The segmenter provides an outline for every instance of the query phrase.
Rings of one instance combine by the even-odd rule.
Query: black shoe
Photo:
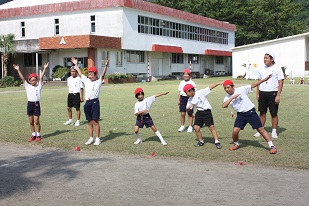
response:
[[[217,149],[221,149],[222,147],[220,143],[220,142],[216,143],[215,144],[215,145]]]
[[[197,147],[205,145],[204,144],[204,142],[198,141],[196,145],[193,146]]]

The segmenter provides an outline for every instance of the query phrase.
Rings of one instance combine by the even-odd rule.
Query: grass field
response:
[[[83,111],[81,121],[82,125],[78,127],[72,126],[64,126],[63,124],[67,119],[66,101],[68,88],[59,86],[50,86],[46,84],[43,88],[41,99],[41,108],[42,141],[37,143],[28,143],[27,140],[30,136],[30,132],[28,120],[26,113],[26,93],[23,87],[5,88],[0,88],[0,122],[1,126],[0,137],[0,142],[7,142],[21,144],[29,144],[67,149],[72,150],[76,145],[80,146],[82,151],[92,150],[122,154],[137,155],[149,155],[154,152],[161,157],[176,157],[223,162],[234,162],[243,161],[247,164],[254,164],[268,166],[309,169],[309,138],[308,134],[309,96],[309,85],[289,85],[287,80],[284,86],[279,112],[279,138],[273,141],[278,150],[278,154],[270,156],[267,144],[262,137],[256,138],[252,136],[255,132],[249,124],[240,134],[240,140],[241,148],[236,151],[229,151],[229,147],[232,143],[231,136],[234,120],[231,115],[231,108],[222,109],[221,104],[226,93],[220,85],[207,97],[211,105],[217,131],[223,148],[219,150],[215,148],[213,139],[207,127],[202,128],[203,137],[206,144],[202,147],[197,148],[193,146],[196,142],[195,133],[178,133],[179,117],[177,102],[179,80],[115,85],[102,85],[100,99],[101,105],[101,136],[102,144],[98,146],[88,146],[84,144],[88,138],[87,125]],[[144,142],[140,145],[132,144],[136,139],[133,130],[135,122],[134,107],[136,100],[133,93],[136,87],[143,87],[146,97],[155,94],[170,91],[169,95],[158,97],[150,112],[156,126],[168,143],[166,147],[161,145],[152,130],[144,128],[140,130]],[[223,81],[223,77],[202,79],[194,79],[199,90],[211,84]],[[236,87],[252,83],[254,80],[234,80]],[[267,131],[271,132],[270,116],[268,113],[265,127]],[[249,95],[256,106],[255,92]],[[75,120],[75,110],[73,116]]]

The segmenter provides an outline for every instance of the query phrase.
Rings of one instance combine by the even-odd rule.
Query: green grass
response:
[[[67,91],[66,86],[43,86],[41,105],[42,114],[41,119],[43,141],[36,143],[28,143],[27,140],[30,136],[30,132],[28,120],[26,113],[26,104],[27,100],[24,88],[0,88],[0,124],[2,125],[0,135],[0,142],[8,142],[20,144],[31,144],[72,150],[76,144],[80,146],[82,151],[88,151],[92,150],[102,152],[147,156],[154,152],[161,157],[177,157],[222,162],[231,162],[244,161],[248,164],[254,164],[267,166],[309,169],[309,152],[308,148],[309,142],[307,126],[308,122],[309,106],[308,85],[289,85],[287,80],[284,86],[279,112],[279,138],[274,140],[274,144],[278,147],[278,154],[270,156],[267,144],[262,137],[258,138],[252,137],[255,132],[249,124],[240,134],[240,140],[241,148],[236,151],[229,151],[229,147],[232,143],[231,135],[235,118],[231,117],[231,108],[222,109],[221,104],[226,93],[220,85],[207,97],[213,108],[213,114],[217,131],[223,147],[221,150],[216,149],[213,143],[213,139],[207,127],[202,128],[203,137],[207,143],[202,147],[197,148],[193,146],[196,142],[195,133],[178,133],[179,117],[177,102],[179,80],[173,81],[161,81],[157,82],[114,85],[102,85],[100,99],[101,105],[101,138],[103,143],[99,146],[87,146],[83,144],[88,140],[87,124],[82,110],[82,125],[79,127],[62,125],[67,119],[66,103]],[[158,97],[150,112],[156,126],[168,143],[166,147],[162,146],[152,130],[144,128],[140,130],[144,142],[140,145],[132,144],[136,139],[133,130],[135,122],[134,107],[136,100],[133,93],[136,87],[143,87],[146,97],[155,94],[170,91],[169,95]],[[199,89],[224,80],[223,76],[214,78],[200,79],[195,80]],[[236,86],[240,86],[254,82],[234,79]],[[270,116],[268,113],[265,127],[267,131],[271,132]],[[256,106],[255,92],[249,95]]]

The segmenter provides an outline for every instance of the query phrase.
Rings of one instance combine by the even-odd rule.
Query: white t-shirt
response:
[[[80,77],[76,76],[77,77],[70,76],[67,80],[67,84],[69,91],[69,93],[80,93],[81,88],[83,88],[83,85]]]
[[[211,91],[209,87],[207,87],[207,88],[196,91],[194,96],[190,97],[189,98],[187,103],[187,107],[191,104],[195,106],[196,106],[197,110],[203,111],[204,110],[210,109],[211,110],[212,108],[210,104],[207,99],[207,95],[211,93]]]
[[[181,81],[179,85],[178,90],[179,91],[181,96],[187,96],[185,92],[184,93],[183,89],[186,84],[192,84],[195,88],[196,91],[196,85],[194,81],[190,79],[190,80],[187,81],[183,80]]]
[[[262,79],[266,78],[269,74],[272,74],[272,77],[268,80],[267,81],[260,84],[259,86],[259,90],[262,91],[278,91],[278,87],[279,85],[278,81],[284,79],[284,75],[282,69],[278,66],[276,64],[268,68],[265,64],[264,66],[259,68],[258,71],[258,79]]]
[[[28,101],[35,102],[40,101],[40,98],[42,89],[42,85],[40,81],[37,82],[39,83],[35,86],[30,85],[25,79],[24,86],[26,90],[27,96]]]
[[[231,107],[237,112],[246,112],[254,108],[255,106],[251,101],[248,96],[249,93],[253,91],[252,90],[251,85],[246,85],[248,86],[244,86],[237,88],[235,88],[234,93],[233,95],[228,94],[226,96],[223,101],[223,103],[227,101],[229,99],[234,95],[239,94],[240,94],[237,98],[232,100],[230,103]]]
[[[84,75],[82,73],[81,80],[85,86],[85,98],[86,100],[90,100],[94,99],[99,98],[100,92],[100,87],[101,87],[103,82],[101,78],[95,81],[92,81]]]
[[[136,102],[135,105],[134,114],[135,114],[140,111],[147,109],[149,114],[150,110],[150,108],[152,104],[156,101],[156,98],[154,94],[153,96],[145,98],[141,101]]]

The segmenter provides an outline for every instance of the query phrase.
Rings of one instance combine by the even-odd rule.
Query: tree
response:
[[[4,72],[3,77],[6,77],[8,72],[7,67],[8,69],[8,63],[9,57],[15,54],[15,42],[14,44],[15,35],[13,34],[8,34],[6,35],[0,35],[0,47],[2,54],[3,63],[4,67]]]

